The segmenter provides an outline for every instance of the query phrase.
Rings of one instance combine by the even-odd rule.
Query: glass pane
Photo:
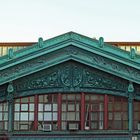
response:
[[[66,100],[67,98],[67,96],[66,95],[62,95],[62,100]]]
[[[32,102],[33,104],[34,100],[34,96],[33,96],[31,97],[30,98],[30,102]]]
[[[62,122],[62,130],[67,130],[67,123],[66,122]]]
[[[99,111],[103,111],[104,109],[104,104],[103,103],[99,103]]]
[[[30,111],[34,111],[34,104],[30,104]]]
[[[53,111],[57,111],[57,104],[53,104]]]
[[[21,112],[20,118],[21,116],[20,120],[24,120],[24,121],[28,120],[28,112]]]
[[[41,111],[43,111],[43,104],[39,104],[38,106],[38,110]]]
[[[98,120],[98,113],[94,112],[92,112],[91,115],[91,120]]]
[[[68,104],[68,111],[75,111],[75,104]]]
[[[123,120],[128,120],[128,113],[127,112],[123,112]]]
[[[42,113],[38,113],[38,119],[39,121],[43,121],[43,111]]]
[[[28,103],[28,97],[26,98],[22,98],[21,101],[23,103]]]
[[[73,100],[74,102],[75,98],[75,95],[67,95],[67,100]]]
[[[140,117],[139,113],[140,112],[134,112],[134,120],[139,120],[139,115]]]
[[[90,99],[89,95],[86,95],[85,98],[86,102],[87,101]]]
[[[114,115],[114,120],[121,120],[121,112],[115,112]]]
[[[75,120],[75,112],[68,112],[67,115],[67,120]]]
[[[123,121],[123,129],[128,129],[128,121]]]
[[[14,116],[14,120],[19,120],[19,113],[17,113],[15,112]]]
[[[108,103],[108,110],[111,111],[113,110],[113,104],[112,103]]]
[[[91,110],[94,111],[98,111],[99,109],[99,105],[97,104],[91,104]]]
[[[79,121],[80,120],[79,113],[80,112],[76,113],[76,120]]]
[[[91,129],[97,129],[98,125],[98,123],[96,122],[91,122]]]
[[[0,104],[0,111],[2,111],[2,104]]]
[[[15,104],[15,111],[20,111],[20,104]]]
[[[28,104],[21,104],[21,111],[28,111]]]
[[[91,97],[90,97],[92,101],[98,101],[98,96],[96,95],[91,95]]]
[[[51,121],[52,119],[52,112],[45,112],[44,115],[44,120],[47,121]]]
[[[114,129],[121,129],[122,122],[120,121],[114,121]]]
[[[57,120],[57,113],[53,113],[53,120]]]
[[[8,128],[8,122],[4,122],[4,127],[6,131]]]
[[[34,113],[29,113],[29,120],[34,120]]]
[[[44,103],[46,103],[50,100],[49,99],[48,95],[44,95]]]
[[[76,111],[79,111],[79,107],[80,108],[79,104],[76,104]]]
[[[121,102],[118,102],[114,104],[114,109],[117,110],[121,110],[122,107]]]
[[[45,111],[51,111],[51,106],[53,105],[49,104],[45,104]]]
[[[15,120],[14,125],[14,130],[19,130],[19,122],[16,122]]]
[[[40,96],[39,97],[39,102],[43,103],[43,95],[42,95]]]
[[[20,99],[17,99],[14,101],[19,103],[20,101]]]
[[[8,111],[8,104],[6,103],[4,103],[4,106],[3,111]]]
[[[4,113],[4,120],[8,120],[8,113]]]
[[[28,130],[28,124],[21,124],[20,127],[21,130]]]
[[[0,122],[2,119],[2,112],[0,112]]]
[[[108,119],[111,120],[113,119],[113,114],[111,113],[108,114]]]
[[[66,111],[66,104],[62,104],[62,111]]]
[[[66,120],[66,113],[62,113],[62,120]]]
[[[77,94],[79,95],[76,95],[76,100],[81,100],[81,95]]]
[[[58,99],[57,95],[53,95],[53,103],[57,103],[57,99]]]
[[[123,103],[123,110],[126,111],[128,110],[128,103]]]

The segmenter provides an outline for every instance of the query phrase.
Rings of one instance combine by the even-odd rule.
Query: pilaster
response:
[[[130,127],[128,127],[130,132],[132,132],[133,128],[133,102],[134,94],[134,90],[133,83],[131,82],[129,82],[128,89],[128,110],[129,108],[128,112],[129,126]]]
[[[7,92],[8,92],[7,96],[8,106],[8,132],[12,132],[13,130],[13,121],[14,117],[13,116],[14,102],[14,92],[13,83],[11,82],[9,82],[9,84],[7,88]]]

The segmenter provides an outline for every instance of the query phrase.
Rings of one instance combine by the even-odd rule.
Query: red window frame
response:
[[[1,102],[0,105],[0,113],[1,117],[0,124],[0,131],[7,131],[8,129],[8,102]]]
[[[74,129],[72,130],[76,129],[80,130],[81,128],[81,108],[80,110],[81,106],[81,94],[77,93],[78,94],[62,94],[61,103],[62,107],[61,105],[61,130],[70,130]]]
[[[85,114],[84,112],[85,116],[85,130],[95,130],[104,129],[104,95],[95,94],[91,93],[93,94],[86,93],[85,96]]]
[[[14,130],[23,131],[23,130],[26,131],[30,131],[28,130],[33,131],[34,129],[34,121],[35,115],[34,113],[35,109],[34,100],[34,96],[28,96],[30,97],[26,97],[15,99],[14,106]],[[16,105],[20,106],[17,109]],[[23,108],[23,105],[26,105],[27,107],[24,106]],[[29,116],[28,117],[28,118],[25,117]]]
[[[119,130],[128,130],[128,102],[127,98],[123,97],[115,96],[110,96],[112,95],[108,96],[108,129]]]
[[[51,129],[54,130],[58,130],[58,94],[46,94],[42,95],[38,95],[38,118],[37,116],[38,120],[38,131],[39,129],[42,130],[44,129],[43,125],[51,125]],[[47,115],[48,113],[49,118],[48,120],[46,113]],[[42,117],[44,118],[41,118]]]
[[[133,103],[133,113],[134,111],[133,116],[133,126],[134,130],[136,130],[140,129],[139,127],[138,129],[138,125],[140,125],[140,101],[134,100]]]

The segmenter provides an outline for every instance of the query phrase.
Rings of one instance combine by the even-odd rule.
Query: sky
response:
[[[85,35],[89,37],[94,38],[104,37],[104,41],[140,41],[140,0],[0,0],[0,42],[37,42],[38,38],[41,37],[45,40],[67,32],[72,31]]]

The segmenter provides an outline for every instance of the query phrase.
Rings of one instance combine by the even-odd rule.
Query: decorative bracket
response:
[[[7,96],[7,101],[11,103],[13,102],[14,95],[14,91],[13,82],[9,82],[9,84],[7,88],[8,95]]]

